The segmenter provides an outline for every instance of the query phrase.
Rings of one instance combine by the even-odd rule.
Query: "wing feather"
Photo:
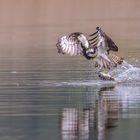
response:
[[[105,36],[108,46],[110,52],[110,50],[114,51],[118,51],[118,48],[114,42],[110,37],[105,34]]]
[[[83,48],[81,43],[78,39],[78,35],[81,33],[77,34],[79,33],[72,33],[71,35],[67,36],[63,36],[59,39],[57,44],[56,45],[59,53],[66,54],[68,54],[72,56],[77,55],[83,55]]]
[[[98,30],[98,39],[97,48],[98,54],[95,61],[96,61],[96,65],[100,68],[98,69],[109,69],[115,67],[123,62],[123,59],[113,54],[109,53],[110,50],[114,51],[118,51],[118,47],[116,45],[109,36],[106,35],[101,29],[100,27]]]
[[[70,56],[74,55],[74,46],[72,46],[71,49]]]

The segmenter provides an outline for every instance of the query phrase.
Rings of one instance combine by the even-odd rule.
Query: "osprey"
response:
[[[95,32],[87,37],[84,34],[80,32],[71,33],[70,35],[66,36],[62,36],[58,41],[56,45],[58,50],[58,53],[67,54],[68,54],[71,56],[77,55],[81,55],[85,57],[86,59],[91,60],[91,59],[95,60],[95,67],[98,67],[99,77],[102,79],[109,79],[113,80],[111,76],[101,72],[104,70],[109,70],[115,67],[123,62],[123,58],[121,58],[115,55],[110,53],[110,51],[118,51],[118,47],[116,45],[108,35],[106,35],[105,31],[104,33],[100,27],[96,27],[96,32]]]

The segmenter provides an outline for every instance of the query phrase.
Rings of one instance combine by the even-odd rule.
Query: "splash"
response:
[[[136,81],[140,81],[140,68],[135,67],[125,61],[122,63],[122,64],[112,70],[109,71],[109,73],[111,76],[112,77],[116,80],[114,81],[121,82],[129,82]]]
[[[116,83],[115,81],[111,81],[95,80],[80,80],[72,81],[71,80],[67,81],[63,82],[65,81],[41,81],[40,84],[42,86],[47,86],[52,87],[50,86],[55,87],[96,87],[94,88],[100,87],[98,88],[105,87],[113,87],[117,84]]]

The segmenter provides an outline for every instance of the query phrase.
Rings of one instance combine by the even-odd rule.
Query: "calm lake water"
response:
[[[78,6],[80,1],[63,2],[63,0],[59,3],[53,0],[49,1],[41,0],[36,1],[30,0],[29,2],[13,0],[13,2],[0,1],[0,7],[1,11],[0,16],[1,21],[0,26],[0,140],[126,140],[139,139],[140,125],[140,81],[117,83],[99,80],[95,73],[94,65],[92,61],[88,61],[84,58],[79,56],[75,57],[66,56],[58,54],[55,45],[59,37],[70,32],[77,31],[83,32],[87,35],[95,31],[96,25],[101,26],[106,33],[109,34],[120,48],[118,55],[124,57],[126,61],[136,67],[140,67],[140,21],[138,11],[138,6],[135,1],[130,3],[124,10],[122,5],[119,12],[113,15],[110,13],[115,11],[119,6],[114,2],[110,8],[110,12],[104,12],[103,17],[97,12],[101,1],[96,1],[97,8],[92,1],[94,12],[92,6],[84,2],[81,3],[82,8]],[[109,7],[103,6],[103,11]],[[89,14],[93,12],[93,15]]]

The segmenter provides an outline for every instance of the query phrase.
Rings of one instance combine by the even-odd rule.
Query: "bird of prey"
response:
[[[123,58],[121,58],[115,55],[116,54],[111,54],[110,51],[118,51],[118,47],[116,45],[112,40],[100,27],[96,27],[96,32],[95,32],[87,37],[82,33],[80,32],[74,32],[67,36],[62,36],[58,41],[56,45],[58,50],[58,53],[67,54],[71,55],[69,56],[79,55],[83,55],[86,59],[91,60],[91,59],[95,60],[95,67],[98,67],[99,77],[102,79],[108,79],[108,78],[112,80],[112,77],[105,75],[107,74],[102,73],[103,70],[109,70],[115,67],[123,62]]]

